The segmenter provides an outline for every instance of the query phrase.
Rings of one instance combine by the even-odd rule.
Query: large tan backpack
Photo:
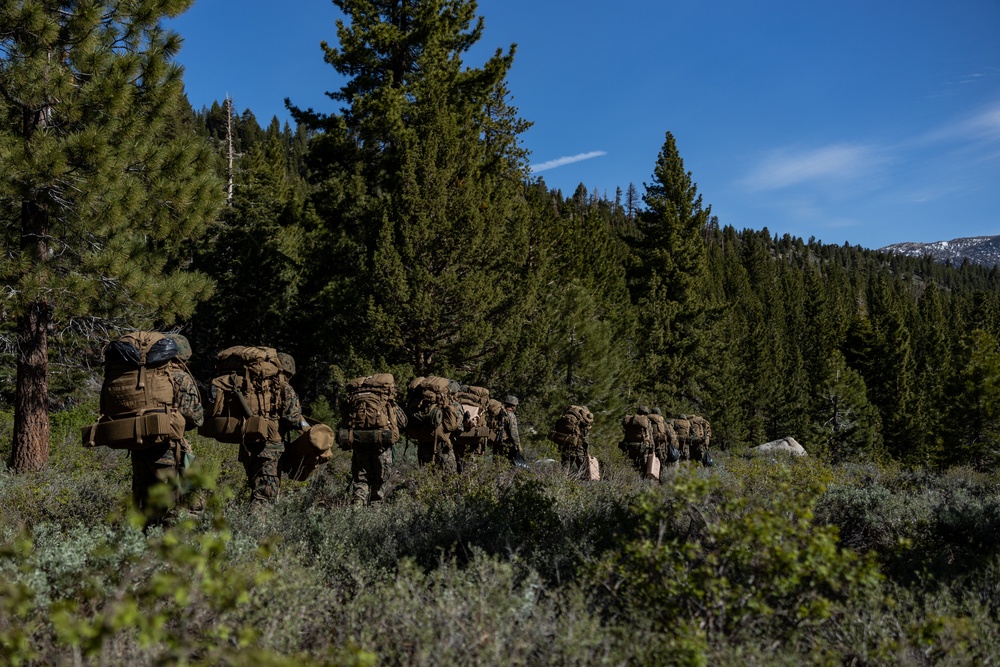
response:
[[[306,481],[317,467],[329,461],[333,455],[332,447],[336,438],[332,429],[326,425],[307,418],[310,428],[293,441],[287,445],[279,460],[279,469],[287,478],[296,481]]]
[[[453,383],[449,379],[436,376],[416,377],[408,386],[406,413],[408,418],[407,435],[419,441],[426,441],[447,438],[449,434],[462,430],[462,411],[451,389]]]
[[[489,390],[483,387],[473,386],[468,386],[458,393],[456,397],[467,417],[463,421],[463,431],[459,434],[460,438],[468,440],[478,440],[488,438],[490,430],[487,421],[487,410],[489,402]]]
[[[593,424],[593,414],[584,406],[571,405],[557,421],[553,429],[548,435],[548,439],[554,442],[562,448],[578,446],[585,434]]]
[[[691,434],[691,421],[686,417],[684,418],[677,418],[672,421],[672,424],[679,441],[682,443],[690,442]]]
[[[624,433],[624,442],[633,443],[651,444],[651,423],[648,415],[638,414],[632,414],[623,418],[622,422]]]
[[[173,375],[177,368],[190,373],[180,357],[176,341],[159,332],[141,331],[127,334],[107,346],[105,350],[105,373],[100,396],[100,416],[98,422],[82,429],[83,445],[92,446],[102,445],[114,448],[141,449],[169,441],[183,438],[186,423],[176,404],[176,388]]]
[[[495,441],[501,429],[501,425],[504,408],[503,404],[499,400],[493,399],[489,399],[486,410],[486,425],[489,430],[489,441]]]
[[[693,444],[708,445],[711,438],[711,427],[709,423],[704,417],[697,415],[689,415],[690,429],[690,440]]]
[[[667,426],[665,418],[660,414],[653,413],[648,416],[651,423],[654,443],[659,444],[666,443],[668,439],[667,432]]]
[[[210,384],[210,395],[204,423],[198,430],[201,435],[229,443],[276,441],[281,439],[278,424],[286,381],[277,352],[274,348],[255,346],[233,346],[220,351],[215,358],[215,375]]]
[[[400,439],[400,428],[406,425],[405,417],[395,404],[396,388],[394,376],[388,372],[355,378],[346,384],[346,396],[342,404],[342,423],[337,435],[337,441],[343,449],[349,449],[356,444],[389,447]]]

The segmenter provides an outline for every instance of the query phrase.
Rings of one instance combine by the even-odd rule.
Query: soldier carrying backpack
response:
[[[489,390],[483,387],[463,385],[456,397],[463,410],[463,429],[454,439],[456,462],[460,473],[464,462],[467,456],[484,456],[491,429],[488,422]]]
[[[669,466],[674,467],[679,465],[680,456],[678,438],[672,426],[662,415],[660,408],[653,407],[649,416],[652,425],[654,445],[657,457]]]
[[[622,423],[624,434],[623,439],[619,444],[619,448],[643,477],[650,476],[655,472],[655,476],[658,480],[659,472],[659,463],[655,453],[652,427],[652,423],[649,417],[650,411],[647,406],[638,406],[636,414],[623,416]],[[651,462],[656,470],[646,470]]]
[[[700,415],[690,415],[688,418],[691,424],[690,433],[690,450],[691,460],[700,462],[705,466],[711,466],[713,463],[709,450],[712,434],[710,422]]]
[[[707,467],[713,465],[709,449],[711,438],[711,426],[705,418],[697,415],[689,415],[683,414],[673,421],[673,426],[677,434],[681,456],[681,460],[690,460],[700,462]]]
[[[234,346],[220,351],[216,356],[215,377],[211,380],[208,416],[199,432],[220,441],[240,445],[239,460],[244,466],[251,495],[250,509],[253,511],[276,501],[280,490],[280,460],[285,448],[283,439],[295,431],[307,431],[311,427],[303,418],[299,398],[288,380],[295,371],[294,361],[290,355],[279,353],[273,348],[256,346]]]
[[[573,474],[581,476],[590,469],[589,432],[594,420],[594,416],[586,406],[571,405],[564,412],[557,421],[552,431],[548,435],[548,439],[558,445],[562,464]]]
[[[408,386],[406,412],[408,423],[406,431],[408,436],[418,442],[418,462],[420,466],[434,464],[453,473],[457,468],[452,440],[462,431],[464,411],[456,396],[460,388],[458,383],[450,379],[434,376],[416,377]]]
[[[352,451],[352,505],[374,504],[383,500],[382,488],[386,481],[389,467],[392,461],[392,446],[399,440],[401,432],[407,425],[407,418],[403,411],[396,403],[396,388],[394,376],[388,372],[353,379],[346,386],[346,397],[342,404],[342,426],[338,432],[338,442],[342,448]]]
[[[149,491],[155,483],[166,482],[174,487],[174,505],[187,504],[190,511],[199,511],[200,505],[185,494],[181,479],[194,456],[183,433],[202,424],[204,413],[198,388],[185,363],[192,353],[187,339],[179,334],[163,334],[152,330],[129,333],[109,344],[105,350],[105,372],[100,401],[101,414],[98,422],[82,429],[84,446],[100,445],[130,450],[133,475],[132,494],[135,505],[147,514],[147,525],[158,523],[175,510],[169,508],[149,506]]]
[[[494,458],[502,457],[517,467],[528,469],[529,467],[523,456],[516,413],[519,402],[517,396],[507,395],[503,402],[503,407],[492,449]]]

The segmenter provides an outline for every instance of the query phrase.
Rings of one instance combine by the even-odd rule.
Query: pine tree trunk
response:
[[[50,425],[48,411],[48,374],[47,329],[50,318],[50,310],[48,304],[35,302],[18,321],[18,353],[13,446],[8,466],[13,473],[34,472],[43,469],[49,459]]]
[[[51,317],[51,307],[47,302],[37,300],[27,306],[25,313],[18,320],[17,330],[18,352],[14,427],[12,449],[8,465],[12,472],[18,473],[40,471],[49,459],[50,425],[48,411],[48,365],[47,332]],[[48,256],[48,218],[46,210],[34,202],[24,202],[22,206],[22,252],[35,254],[38,262],[45,262]]]

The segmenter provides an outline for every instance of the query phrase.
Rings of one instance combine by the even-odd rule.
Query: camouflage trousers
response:
[[[483,456],[485,453],[485,438],[471,439],[458,438],[454,444],[454,453],[458,472],[462,472],[466,464],[474,457]]]
[[[683,441],[678,445],[681,453],[681,460],[688,460],[697,462],[701,462],[704,455],[708,448],[705,444],[703,439],[688,439]]]
[[[392,461],[392,448],[381,449],[375,446],[355,445],[352,450],[351,470],[352,474],[352,504],[358,505],[373,504],[383,500],[383,488],[388,476],[388,470]]]
[[[580,475],[583,471],[589,467],[589,459],[585,447],[582,444],[560,448],[561,464],[566,468],[569,474],[574,475]]]
[[[183,473],[193,456],[189,445],[186,441],[170,442],[139,450],[131,450],[130,455],[133,475],[132,484],[132,494],[134,505],[147,515],[147,525],[153,525],[173,519],[181,507],[194,514],[200,513],[205,503],[199,494],[192,494],[185,489],[182,479]],[[171,488],[171,497],[164,503],[151,503],[150,492],[153,486],[162,483],[168,484]]]
[[[500,458],[505,459],[512,464],[514,464],[516,458],[520,451],[513,443],[509,442],[500,443],[494,442],[492,446],[492,452],[494,459]]]
[[[638,471],[640,475],[645,475],[646,463],[646,458],[650,451],[650,446],[643,443],[635,442],[619,442],[619,448],[625,455],[634,468]]]
[[[248,485],[251,493],[250,506],[252,510],[275,502],[278,498],[280,490],[280,479],[279,460],[284,451],[284,444],[280,442],[272,442],[244,443],[240,449],[239,460],[243,465],[247,475]]]
[[[678,447],[680,454],[680,461],[691,460],[691,449],[690,440],[687,438],[679,438]]]
[[[451,472],[457,472],[457,464],[454,450],[450,441],[446,439],[442,440],[438,439],[435,447],[435,441],[430,441],[418,442],[418,462],[421,467],[430,464],[434,464],[444,470]]]

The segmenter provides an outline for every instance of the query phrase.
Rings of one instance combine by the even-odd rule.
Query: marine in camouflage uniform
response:
[[[519,400],[514,396],[509,395],[504,400],[504,410],[501,415],[498,433],[492,447],[494,457],[502,457],[513,463],[522,452],[516,415],[516,410]]]
[[[691,460],[690,440],[691,432],[691,424],[687,415],[681,414],[678,418],[671,420],[671,424],[678,438],[678,447],[680,454],[680,461]]]
[[[672,447],[679,456],[679,451],[680,453],[678,436],[671,423],[663,417],[660,408],[653,407],[649,416],[653,426],[654,445],[656,454],[662,463],[669,467],[677,467],[680,460],[670,461],[669,450]]]
[[[451,421],[458,425],[458,429],[453,432],[445,431],[443,425],[431,440],[418,440],[417,445],[418,464],[422,467],[426,465],[433,464],[445,471],[453,473],[458,472],[458,465],[454,440],[461,431],[464,412],[464,408],[458,400],[453,400],[451,404],[442,409],[450,411]],[[460,390],[460,385],[452,379],[449,383],[449,390],[454,397]]]
[[[192,513],[199,513],[203,507],[203,498],[185,493],[181,481],[184,471],[194,458],[190,443],[183,437],[178,440],[172,440],[147,448],[130,450],[132,469],[132,495],[135,506],[148,515],[147,525],[154,525],[175,516],[178,507],[184,507]],[[167,362],[171,370],[171,382],[174,388],[174,402],[185,421],[185,430],[195,429],[204,422],[204,410],[197,385],[184,364],[173,360]],[[173,508],[152,508],[149,502],[149,490],[158,483],[167,483],[173,487]],[[179,351],[178,358],[182,361],[189,359],[191,354],[190,346],[186,338],[178,334],[170,334],[177,344]]]
[[[652,425],[652,421],[646,429],[640,440],[633,439],[629,440],[624,439],[618,444],[619,448],[633,466],[641,475],[645,475],[646,465],[646,459],[649,453],[653,450],[654,444]],[[636,414],[645,416],[648,418],[650,414],[650,409],[646,406],[638,406]],[[627,418],[623,418],[623,427],[624,425]]]
[[[692,461],[700,462],[707,465],[706,460],[709,454],[709,448],[712,435],[710,423],[703,417],[699,415],[691,415],[687,417],[691,423],[690,450],[690,457]]]
[[[245,442],[240,446],[239,459],[245,469],[251,494],[250,507],[251,511],[255,510],[275,502],[278,498],[280,490],[280,476],[279,461],[285,449],[284,440],[300,431],[308,430],[309,426],[303,418],[300,399],[294,389],[288,382],[295,371],[294,360],[284,352],[279,354],[285,381],[282,385],[278,408],[279,412],[277,429],[269,428],[269,432],[277,431],[279,438]]]
[[[352,449],[351,471],[352,477],[352,505],[370,505],[380,503],[384,498],[383,489],[388,477],[388,472],[392,462],[393,450],[391,445],[384,448],[366,444],[354,443]],[[391,406],[394,418],[401,433],[405,431],[407,420],[405,413],[400,407],[393,402]]]
[[[711,425],[705,418],[698,415],[689,415],[681,414],[673,423],[680,442],[681,460],[689,460],[702,463],[704,465],[712,465],[709,453],[709,448],[711,440]]]
[[[561,444],[559,448],[562,466],[566,468],[569,474],[582,475],[590,466],[589,453],[590,446],[589,437],[590,425],[579,423],[580,435],[573,444]]]

